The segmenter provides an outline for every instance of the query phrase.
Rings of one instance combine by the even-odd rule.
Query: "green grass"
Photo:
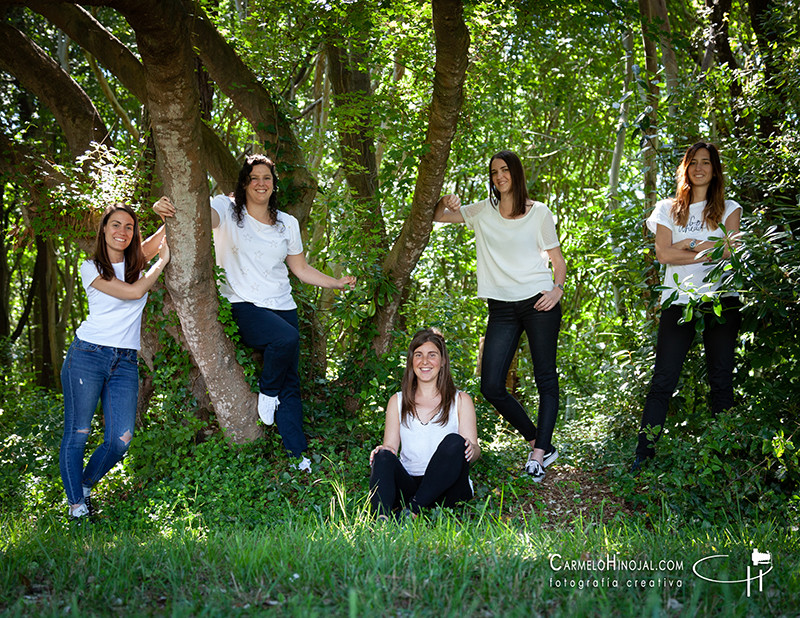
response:
[[[436,616],[798,616],[800,563],[797,533],[799,495],[790,477],[780,485],[763,471],[754,499],[746,489],[755,477],[747,458],[734,458],[716,434],[731,432],[717,423],[699,441],[676,435],[664,445],[663,454],[648,471],[635,478],[626,473],[632,436],[613,435],[619,425],[596,415],[559,427],[561,455],[551,478],[540,486],[519,472],[527,450],[516,435],[485,410],[480,419],[484,455],[471,472],[477,497],[456,512],[434,510],[426,520],[380,525],[366,514],[370,449],[380,439],[381,423],[321,417],[310,440],[314,474],[293,472],[276,431],[248,445],[233,447],[217,436],[196,444],[172,426],[153,422],[138,435],[136,446],[98,485],[94,501],[103,509],[98,522],[87,528],[69,529],[57,458],[61,426],[59,399],[39,395],[9,399],[0,419],[0,612],[10,616],[116,615]],[[724,580],[743,579],[753,549],[773,554],[773,568],[747,597],[745,584],[708,583],[693,573],[692,566],[700,559],[719,554],[729,555],[703,564],[702,574]],[[736,476],[721,471],[704,482],[702,457],[713,446]],[[599,568],[607,556],[637,564],[616,570]],[[102,430],[96,426],[93,441],[101,440]]]
[[[205,524],[201,515],[188,513],[177,520],[121,525],[107,518],[89,528],[72,529],[50,515],[35,521],[1,517],[0,611],[9,616],[116,615],[248,615],[451,616],[618,615],[622,616],[699,615],[750,616],[796,615],[800,581],[800,555],[796,533],[771,524],[747,527],[669,529],[665,524],[648,529],[636,523],[606,525],[580,520],[568,529],[545,529],[539,520],[502,521],[491,513],[489,501],[454,512],[434,511],[429,518],[399,524],[374,522],[366,515],[363,500],[347,499],[337,488],[325,514],[287,508],[269,524],[251,529]],[[742,579],[752,548],[773,553],[774,570],[765,577],[763,592],[754,585],[749,599],[744,585],[707,583],[694,575],[691,566],[702,557],[729,553],[730,559],[713,565],[718,579]],[[580,563],[575,570],[552,570],[550,556],[554,554],[552,566],[561,567],[571,561],[598,562],[611,555],[619,561],[652,562],[655,569],[604,570]],[[661,560],[676,562],[658,571]]]

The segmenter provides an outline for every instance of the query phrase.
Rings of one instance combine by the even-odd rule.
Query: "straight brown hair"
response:
[[[116,202],[106,207],[98,229],[93,259],[102,279],[109,281],[115,277],[114,269],[108,254],[107,244],[105,238],[105,230],[108,220],[113,213],[119,211],[124,211],[132,217],[134,225],[133,233],[130,244],[124,251],[125,275],[125,282],[131,284],[139,279],[146,262],[141,246],[142,242],[138,218],[130,205],[120,202]]]
[[[441,398],[439,411],[434,422],[445,426],[449,419],[449,412],[457,395],[457,391],[451,373],[449,356],[444,338],[440,331],[434,328],[428,328],[419,331],[415,334],[409,346],[406,366],[401,384],[402,400],[400,422],[407,425],[410,418],[416,416],[415,397],[417,389],[417,377],[413,370],[413,356],[415,351],[425,343],[430,342],[436,346],[442,358],[442,362],[436,385]]]

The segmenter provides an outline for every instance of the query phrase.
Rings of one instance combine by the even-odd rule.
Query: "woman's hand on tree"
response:
[[[449,194],[442,197],[441,201],[444,207],[448,210],[455,213],[459,212],[461,207],[461,200],[457,195],[453,194]]]
[[[174,217],[176,210],[169,197],[163,195],[153,206],[154,211],[164,220],[167,217]]]

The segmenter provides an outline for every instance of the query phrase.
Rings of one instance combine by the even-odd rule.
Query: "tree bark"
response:
[[[394,325],[413,270],[429,240],[435,206],[441,194],[446,166],[464,97],[464,81],[467,67],[470,37],[463,18],[463,3],[459,0],[433,0],[433,21],[436,51],[433,91],[425,143],[427,147],[419,165],[411,211],[403,226],[399,237],[383,262],[383,271],[396,290],[386,303],[378,307],[374,318],[378,333],[373,340],[372,347],[377,354],[383,354],[388,350]]]

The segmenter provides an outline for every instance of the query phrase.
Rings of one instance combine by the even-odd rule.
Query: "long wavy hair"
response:
[[[121,202],[117,202],[107,206],[101,219],[97,234],[94,253],[92,258],[103,280],[111,280],[116,276],[109,256],[105,233],[106,226],[111,215],[116,212],[123,211],[132,217],[134,225],[131,241],[124,251],[125,275],[125,282],[131,284],[138,280],[145,265],[146,261],[141,245],[142,242],[138,218],[130,205]]]
[[[439,351],[442,361],[436,384],[441,400],[438,414],[435,418],[435,422],[442,425],[446,425],[449,418],[449,412],[457,395],[457,391],[451,373],[449,356],[444,338],[440,331],[434,328],[428,328],[418,331],[413,337],[409,347],[406,366],[401,385],[402,398],[401,413],[401,423],[407,424],[410,418],[417,415],[415,403],[418,381],[413,369],[413,356],[415,351],[425,343],[430,342],[434,344]]]
[[[717,147],[711,142],[698,142],[688,148],[676,172],[676,179],[677,183],[676,194],[670,211],[674,221],[680,226],[686,226],[689,218],[689,206],[694,202],[692,186],[689,174],[689,168],[692,160],[700,149],[705,149],[709,152],[713,175],[706,196],[706,204],[703,210],[703,223],[711,230],[717,229],[725,210],[725,199],[724,192],[725,184],[721,161]]]
[[[268,207],[270,221],[273,226],[277,223],[277,214],[278,210],[277,199],[277,184],[278,180],[276,175],[274,162],[268,157],[262,154],[247,155],[243,166],[240,171],[234,193],[234,205],[233,210],[238,226],[242,227],[243,216],[246,203],[246,188],[251,182],[251,173],[254,166],[263,164],[270,168],[273,178],[273,190],[269,200]]]
[[[495,159],[502,159],[508,167],[512,183],[513,205],[511,216],[518,217],[525,214],[527,205],[529,199],[524,171],[521,161],[517,154],[512,151],[507,150],[503,150],[492,156],[489,162],[489,175],[490,201],[493,206],[498,206],[501,196],[499,191],[494,185],[491,174],[491,166]]]

